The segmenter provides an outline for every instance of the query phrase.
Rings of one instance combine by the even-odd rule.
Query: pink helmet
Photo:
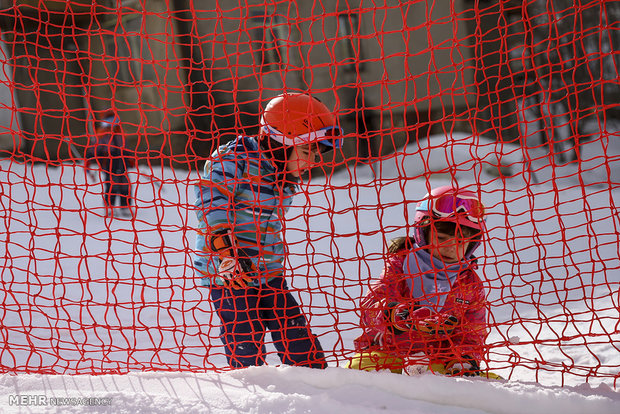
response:
[[[454,223],[480,231],[484,230],[485,210],[484,206],[477,195],[473,191],[465,190],[460,190],[448,185],[439,187],[431,190],[416,206],[416,213],[414,219],[415,228],[414,233],[414,237],[418,246],[424,246],[428,243],[425,238],[421,222],[428,218],[435,220]],[[479,244],[479,242],[470,247],[468,252],[469,256]]]

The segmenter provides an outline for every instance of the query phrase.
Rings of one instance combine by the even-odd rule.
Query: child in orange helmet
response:
[[[311,331],[298,303],[289,290],[284,276],[286,247],[282,239],[282,220],[291,203],[303,173],[316,166],[319,153],[341,146],[340,130],[334,115],[323,103],[307,94],[285,93],[270,100],[262,114],[259,134],[255,137],[240,136],[217,149],[206,163],[200,182],[195,191],[198,221],[199,221],[194,266],[202,285],[210,288],[211,299],[221,321],[221,337],[229,364],[235,368],[265,364],[265,351],[266,335],[269,331],[282,362],[286,364],[322,368],[326,367],[323,351],[318,339]]]

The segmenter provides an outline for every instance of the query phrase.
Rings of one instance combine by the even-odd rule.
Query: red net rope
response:
[[[613,2],[589,1],[467,2],[409,2],[386,5],[365,1],[351,5],[333,1],[234,5],[208,1],[70,1],[17,1],[1,10],[0,155],[0,263],[0,366],[3,373],[122,373],[139,370],[220,370],[256,363],[345,367],[360,351],[385,350],[375,367],[412,372],[433,362],[475,362],[484,373],[556,384],[589,382],[615,385],[620,371],[618,317],[620,280],[618,198],[620,175],[618,58],[620,8]],[[445,283],[431,276],[433,295],[419,294],[419,283],[401,262],[377,299],[375,287],[390,260],[414,255],[411,245],[397,256],[388,252],[391,239],[417,235],[416,207],[431,189],[448,185],[470,191],[485,204],[486,219],[476,273],[480,280]],[[342,137],[342,147],[320,156],[308,175],[304,175],[293,197],[289,184],[268,186],[251,153],[268,101],[283,92],[306,93],[319,99],[334,119],[324,126],[342,130],[341,136],[327,135],[332,145]],[[215,233],[228,249],[238,248],[259,274],[283,275],[288,289],[277,282],[234,291],[203,285],[219,279],[195,265],[196,257],[211,258],[221,276],[222,251],[212,252]],[[245,217],[255,229],[216,232]],[[211,155],[218,146],[228,144],[230,165]],[[244,309],[255,310],[254,325],[244,320]],[[279,151],[256,148],[256,153],[272,155]],[[226,219],[205,216],[219,209]],[[293,156],[282,148],[275,160]],[[195,244],[202,233],[205,245]]]

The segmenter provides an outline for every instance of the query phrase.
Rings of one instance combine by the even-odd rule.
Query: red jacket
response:
[[[478,266],[474,263],[459,273],[448,292],[437,293],[433,295],[446,295],[442,307],[435,312],[426,307],[420,307],[409,286],[420,283],[420,275],[403,274],[403,262],[409,252],[404,251],[389,258],[379,281],[373,284],[361,303],[361,323],[364,333],[355,340],[356,352],[378,350],[404,358],[423,351],[433,361],[441,361],[464,357],[480,361],[485,351],[485,340],[488,334],[486,319],[486,295],[481,281],[474,269]],[[423,333],[413,329],[409,329],[403,333],[394,333],[390,319],[386,317],[386,313],[395,303],[409,305],[411,322],[431,318],[442,320],[449,316],[455,316],[460,322],[451,334],[433,334]]]

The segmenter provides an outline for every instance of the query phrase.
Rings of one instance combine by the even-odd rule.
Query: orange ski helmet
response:
[[[334,114],[319,100],[305,93],[285,93],[275,97],[269,101],[262,115],[260,125],[261,133],[271,138],[287,147],[316,142],[325,145],[327,149],[340,148],[342,144],[342,132],[336,121]]]

